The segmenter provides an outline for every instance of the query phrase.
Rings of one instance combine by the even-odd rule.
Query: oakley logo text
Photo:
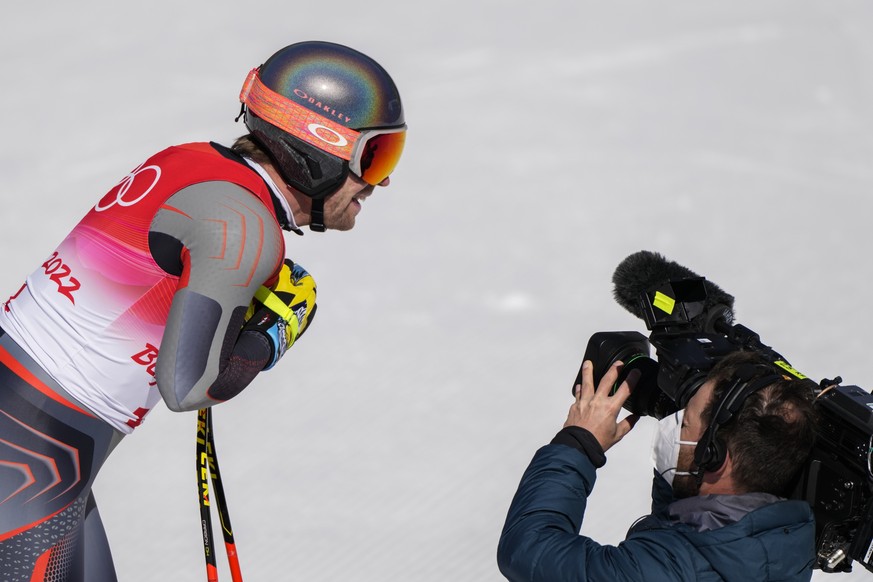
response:
[[[352,119],[350,117],[342,113],[337,112],[336,110],[329,105],[324,104],[320,101],[310,96],[304,91],[300,89],[294,89],[294,94],[299,98],[313,105],[317,108],[345,123],[349,123]]]

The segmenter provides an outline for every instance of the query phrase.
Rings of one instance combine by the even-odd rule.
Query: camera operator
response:
[[[609,368],[595,390],[592,362],[586,361],[564,429],[535,455],[512,502],[498,547],[498,566],[510,581],[616,581],[723,580],[748,582],[754,580],[811,580],[816,528],[808,503],[783,498],[814,444],[815,421],[811,391],[781,375],[753,353],[739,352],[722,358],[682,411],[661,420],[655,448],[656,468],[652,492],[652,514],[636,522],[620,545],[610,547],[578,534],[597,470],[606,463],[605,452],[634,428],[635,414],[618,422],[618,415],[636,380],[634,372],[610,395],[619,376],[620,362]]]

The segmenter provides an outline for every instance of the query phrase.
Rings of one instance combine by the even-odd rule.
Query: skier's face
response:
[[[324,206],[324,223],[326,228],[333,230],[349,230],[354,227],[357,214],[362,210],[362,201],[373,193],[375,186],[369,185],[356,175],[350,173],[341,187],[325,199]],[[387,186],[390,182],[390,178],[385,178],[378,186]]]
[[[324,223],[326,228],[334,230],[349,230],[354,227],[356,217],[362,207],[362,201],[373,193],[375,186],[370,185],[354,174],[349,173],[345,181],[340,188],[324,199]],[[264,164],[266,171],[277,185],[283,186],[284,196],[290,207],[298,226],[303,226],[311,224],[312,216],[312,199],[287,184],[272,164]],[[390,182],[390,177],[386,177],[378,186],[388,186]]]

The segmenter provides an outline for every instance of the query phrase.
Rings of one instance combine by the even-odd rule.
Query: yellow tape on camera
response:
[[[668,314],[672,314],[675,307],[675,300],[672,298],[660,292],[656,292],[652,303],[654,307],[658,308]]]
[[[775,365],[784,370],[797,379],[808,379],[805,375],[795,369],[788,363],[782,360],[773,361],[774,365]]]

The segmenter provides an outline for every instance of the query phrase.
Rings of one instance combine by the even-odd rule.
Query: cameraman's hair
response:
[[[738,414],[719,428],[717,437],[724,442],[732,460],[732,474],[737,487],[744,492],[763,492],[781,496],[785,496],[812,449],[816,431],[816,413],[813,407],[814,396],[810,380],[780,379],[748,396]],[[738,352],[724,358],[714,367],[708,378],[716,382],[712,398],[703,412],[703,421],[708,426],[716,404],[733,382],[733,377],[739,367],[745,364],[768,364],[776,374],[780,372],[760,354],[753,352]]]
[[[230,149],[239,155],[249,158],[255,162],[261,164],[267,164],[272,163],[271,159],[267,153],[251,136],[251,134],[246,134],[236,139]]]

